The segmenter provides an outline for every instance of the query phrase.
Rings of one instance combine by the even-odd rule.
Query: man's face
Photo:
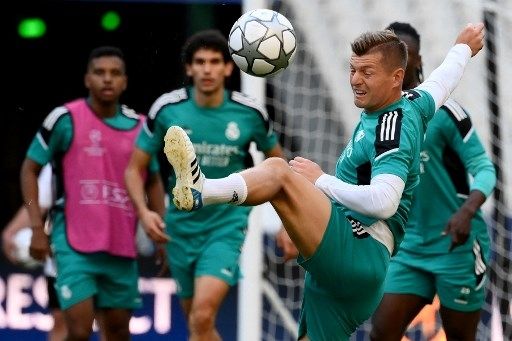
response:
[[[215,92],[224,87],[225,78],[230,76],[233,70],[233,64],[230,62],[225,62],[221,52],[216,51],[209,49],[199,49],[194,53],[191,64],[186,64],[186,72],[187,76],[192,78],[196,90],[207,95]]]
[[[378,110],[390,104],[395,101],[396,89],[397,87],[401,89],[401,84],[403,76],[403,70],[399,72],[400,69],[393,70],[386,63],[380,50],[366,54],[362,56],[352,55],[350,62],[350,81],[354,96],[354,103],[357,107],[362,108],[370,112]]]
[[[85,86],[90,92],[92,98],[102,103],[113,103],[117,102],[127,86],[127,79],[124,62],[118,57],[114,56],[103,56],[92,60],[89,65],[85,78]]]

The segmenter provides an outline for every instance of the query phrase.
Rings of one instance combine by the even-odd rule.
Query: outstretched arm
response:
[[[165,212],[165,192],[163,182],[161,176],[159,172],[150,173],[146,182],[145,190],[147,195],[147,205],[150,210],[156,212],[162,217],[164,216]]]
[[[14,264],[17,262],[15,256],[14,258],[15,247],[13,239],[15,235],[19,230],[23,228],[31,225],[29,214],[27,209],[23,206],[21,206],[14,216],[8,223],[4,229],[2,233],[2,244],[4,253],[7,259]]]
[[[463,204],[455,214],[453,214],[447,224],[446,228],[443,232],[444,235],[451,235],[452,239],[451,245],[449,251],[451,252],[454,248],[463,244],[467,241],[471,230],[471,221],[477,212],[486,200],[486,196],[479,190],[473,190]]]
[[[331,199],[342,204],[348,208],[357,212],[380,219],[386,219],[394,215],[399,205],[402,194],[405,187],[405,183],[400,177],[390,174],[383,174],[375,176],[371,181],[370,185],[354,185],[346,183],[339,179],[333,176],[325,174],[316,163],[307,159],[301,157],[297,157],[290,161],[290,165],[293,170],[304,176]]]
[[[378,175],[371,179],[370,185],[354,185],[346,183],[339,179],[330,175],[324,174],[315,181],[315,186],[324,192],[330,198],[335,201],[340,203],[350,209],[368,216],[374,217],[380,219],[387,219],[394,215],[398,208],[405,185],[404,181],[398,176],[390,174],[384,174]]]
[[[38,176],[41,170],[42,166],[27,157],[22,164],[21,173],[21,188],[25,206],[28,210],[29,215],[33,232],[30,249],[30,255],[35,259],[40,260],[44,260],[50,251],[48,237],[44,231],[43,213],[40,207],[38,197]]]
[[[485,201],[491,194],[496,184],[496,174],[494,166],[492,162],[488,157],[468,114],[460,106],[447,106],[447,113],[454,117],[464,117],[461,121],[457,120],[447,119],[443,128],[443,134],[460,159],[464,163],[464,167],[467,171],[472,176],[473,180],[470,184],[470,192],[468,197],[455,213],[451,216],[443,233],[451,236],[452,242],[450,248],[450,252],[456,247],[465,243],[470,235],[472,226],[471,222]]]
[[[163,232],[165,225],[160,214],[154,211],[150,210],[146,201],[145,186],[142,174],[146,171],[150,161],[150,155],[136,146],[125,172],[125,181],[127,190],[140,220],[146,232],[155,242],[162,243],[168,241],[169,237]],[[155,186],[147,192],[151,197],[151,201],[155,210],[163,211],[162,204],[154,196],[164,193],[158,189],[158,179],[152,179],[150,174],[150,187]]]
[[[459,83],[465,68],[471,57],[477,54],[483,48],[484,28],[483,22],[478,24],[468,24],[461,32],[457,38],[455,45],[451,48],[443,62],[438,68],[436,68],[426,80],[416,88],[428,92],[434,99],[436,112],[442,106]]]

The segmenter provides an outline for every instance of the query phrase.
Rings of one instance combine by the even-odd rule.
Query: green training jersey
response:
[[[264,152],[273,148],[278,141],[273,131],[266,111],[248,97],[238,92],[225,91],[222,104],[216,108],[199,107],[194,100],[194,87],[179,89],[163,95],[157,99],[150,110],[148,119],[136,142],[137,146],[150,154],[162,151],[165,133],[170,126],[181,126],[187,133],[194,146],[201,169],[207,178],[221,178],[244,169],[253,164],[248,150],[250,143],[254,141],[258,149]],[[180,211],[173,205],[169,205],[166,217],[166,221],[170,235],[187,235],[204,233],[216,229],[244,229],[247,225],[247,219],[250,208],[225,204],[207,206],[197,211],[188,212]],[[171,190],[175,183],[175,175],[171,174],[169,180],[169,194],[172,201]]]
[[[411,204],[413,190],[419,182],[420,164],[420,152],[427,123],[433,116],[435,109],[434,99],[427,92],[419,90],[410,90],[405,92],[401,99],[385,108],[376,112],[368,113],[363,111],[359,122],[355,129],[351,138],[340,157],[336,166],[336,177],[347,183],[357,185],[369,185],[372,178],[380,174],[391,174],[400,177],[406,184],[396,213],[390,218],[386,222],[394,236],[394,249],[396,253],[404,234],[404,230]],[[361,223],[368,227],[379,219],[362,214],[341,206],[345,214],[353,224]]]
[[[472,190],[480,190],[486,197],[492,192],[495,181],[495,172],[492,163],[488,157],[471,122],[470,116],[459,104],[452,100],[448,100],[438,111],[428,127],[424,147],[421,153],[421,168],[420,185],[416,188],[406,235],[401,247],[412,251],[432,254],[437,253],[445,253],[449,250],[451,242],[451,236],[442,234],[450,218],[462,205]],[[475,237],[482,247],[489,246],[489,239],[486,225],[479,209],[472,222],[470,239],[463,245],[455,248],[453,252],[472,250]]]

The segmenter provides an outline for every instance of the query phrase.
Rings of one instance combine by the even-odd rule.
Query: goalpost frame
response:
[[[249,224],[245,241],[240,260],[240,265],[242,272],[242,276],[238,286],[238,310],[237,339],[240,341],[260,341],[262,332],[262,287],[261,278],[263,258],[262,237],[262,231],[259,211],[262,207],[255,207],[252,211],[249,218]],[[259,78],[251,76],[241,72],[241,91],[256,99],[261,105],[265,105],[265,98],[266,94],[265,89],[266,82],[264,78]],[[242,0],[242,12],[245,13],[250,10],[261,8],[267,8],[267,0]],[[253,143],[251,146],[251,152],[255,165],[263,160],[262,154],[258,152]]]

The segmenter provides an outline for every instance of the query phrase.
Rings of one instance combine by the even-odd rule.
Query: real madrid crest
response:
[[[232,141],[239,139],[240,135],[240,130],[237,123],[235,122],[229,122],[227,125],[225,132],[225,134],[226,138]]]

